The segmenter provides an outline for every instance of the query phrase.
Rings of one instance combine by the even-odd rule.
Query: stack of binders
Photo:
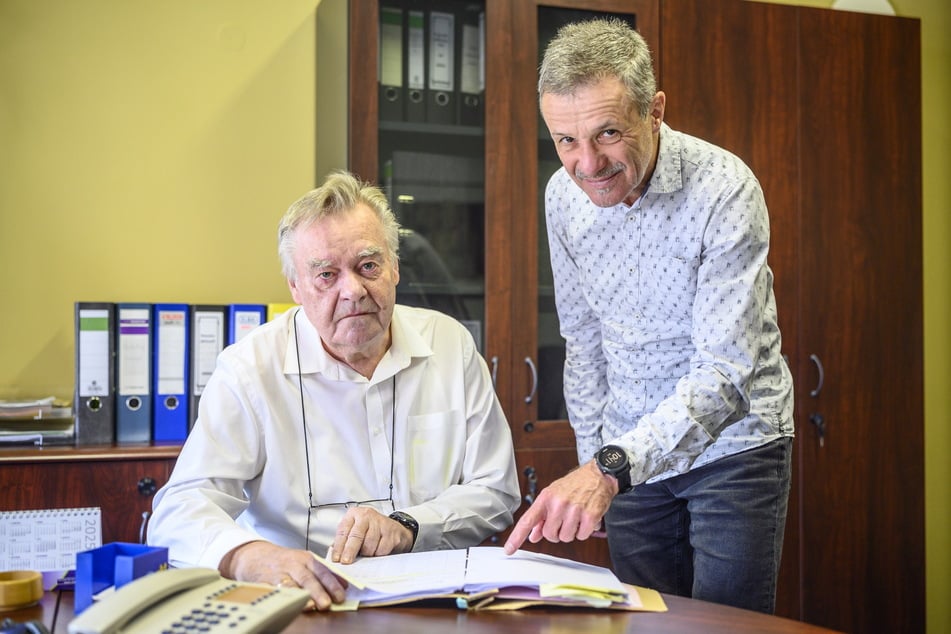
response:
[[[268,304],[193,305],[181,303],[151,303],[75,302],[76,377],[74,403],[76,445],[91,445],[183,442],[194,423],[200,397],[214,369],[219,354],[226,346],[237,342],[266,320]]]
[[[380,121],[389,121],[474,126],[482,126],[484,121],[485,51],[485,13],[483,4],[461,0],[382,0],[380,7],[380,46],[378,98]]]

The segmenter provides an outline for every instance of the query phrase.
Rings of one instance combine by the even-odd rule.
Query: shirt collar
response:
[[[666,123],[662,123],[659,135],[659,148],[657,162],[648,189],[652,193],[669,193],[678,191],[683,188],[682,150],[682,143],[680,135],[676,134]]]
[[[300,354],[300,373],[305,374],[319,373],[331,380],[366,380],[348,366],[338,361],[328,354],[321,341],[318,333],[302,309],[294,308],[281,316],[286,320],[287,340],[283,372],[287,375],[298,375],[298,337]],[[413,358],[429,357],[434,353],[428,343],[412,328],[408,326],[403,306],[396,305],[390,325],[391,333],[391,344],[378,365],[370,382],[377,383],[388,379],[409,366]]]

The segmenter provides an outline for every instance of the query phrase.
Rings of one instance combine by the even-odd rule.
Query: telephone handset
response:
[[[108,634],[124,632],[191,632],[268,633],[281,631],[301,612],[310,595],[300,588],[280,588],[262,584],[239,582],[223,578],[215,570],[204,568],[184,568],[159,571],[149,574],[119,588],[112,594],[95,602],[68,624],[69,634]]]

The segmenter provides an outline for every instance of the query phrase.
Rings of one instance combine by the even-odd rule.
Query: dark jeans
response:
[[[781,555],[790,483],[792,438],[784,438],[754,449],[723,458],[675,477],[651,484],[643,484],[615,498],[605,518],[605,523],[614,571],[622,581],[668,593],[769,613],[774,612],[777,578]]]

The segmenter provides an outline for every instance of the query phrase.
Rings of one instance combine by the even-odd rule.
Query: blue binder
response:
[[[262,324],[266,321],[266,306],[262,304],[230,304],[228,310],[228,344],[230,345],[239,341],[254,328]]]
[[[189,376],[190,324],[189,305],[160,303],[153,306],[153,331],[154,335],[153,358],[153,441],[158,442],[184,442],[189,428],[189,405],[188,390]]]
[[[118,303],[117,309],[116,374],[116,443],[149,443],[152,438],[151,366],[152,362],[152,306],[147,303]]]

